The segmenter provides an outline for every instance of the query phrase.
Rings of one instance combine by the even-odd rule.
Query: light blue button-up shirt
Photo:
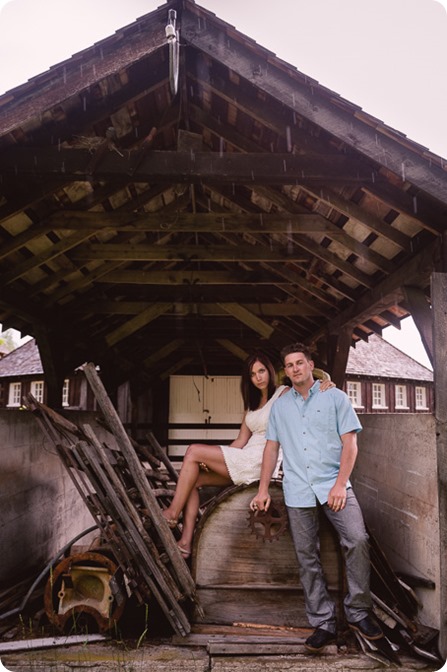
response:
[[[361,424],[347,395],[342,391],[334,387],[324,392],[319,391],[321,381],[316,381],[310,390],[306,400],[293,388],[273,403],[266,435],[267,439],[280,442],[283,453],[283,488],[286,505],[292,507],[311,507],[316,505],[317,500],[322,504],[327,502],[328,495],[338,476],[342,449],[341,435],[353,431],[359,432],[362,428]],[[348,481],[347,488],[351,485]]]

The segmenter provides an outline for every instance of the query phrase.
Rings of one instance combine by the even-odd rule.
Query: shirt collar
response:
[[[312,395],[319,391],[320,384],[321,380],[317,379],[309,390],[309,395]],[[292,388],[292,392],[295,397],[298,397],[302,399],[302,395],[293,387]]]

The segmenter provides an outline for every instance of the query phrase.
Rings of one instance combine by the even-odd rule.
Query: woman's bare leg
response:
[[[200,463],[204,463],[209,470],[228,479],[228,483],[232,483],[224,460],[222,451],[219,446],[203,444],[191,444],[187,449],[179,476],[174,496],[169,507],[162,512],[164,517],[169,521],[177,521],[188,499],[194,488],[200,474]]]
[[[222,486],[231,485],[232,481],[229,476],[227,477],[221,475],[213,472],[201,472],[190,494],[183,511],[183,517],[182,534],[177,546],[187,553],[190,553],[198,513],[200,506],[200,501],[199,488],[203,486]]]

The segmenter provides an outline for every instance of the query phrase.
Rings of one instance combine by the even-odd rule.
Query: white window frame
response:
[[[35,381],[31,381],[30,392],[39,403],[43,403],[44,399],[44,381],[42,380],[39,380]]]
[[[386,403],[386,393],[385,384],[381,383],[372,383],[372,409],[387,409],[388,407]]]
[[[65,379],[63,384],[62,393],[62,406],[64,407],[68,407],[69,405],[69,383],[70,383],[69,379]]]
[[[415,410],[428,410],[427,401],[427,388],[424,386],[415,386]],[[418,402],[418,396],[421,399]]]
[[[347,394],[354,408],[363,408],[362,399],[361,381],[347,381],[346,388]]]
[[[407,385],[397,384],[395,386],[395,409],[408,409],[407,394]]]
[[[8,407],[14,407],[16,408],[21,406],[22,388],[22,382],[13,382],[9,384],[8,401]]]

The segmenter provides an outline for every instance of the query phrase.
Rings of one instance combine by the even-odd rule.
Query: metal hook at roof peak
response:
[[[176,28],[176,22],[177,14],[175,10],[170,9],[168,13],[168,23],[165,28],[165,33],[169,48],[169,75],[170,89],[173,96],[175,96],[178,90],[179,62],[179,34]]]

